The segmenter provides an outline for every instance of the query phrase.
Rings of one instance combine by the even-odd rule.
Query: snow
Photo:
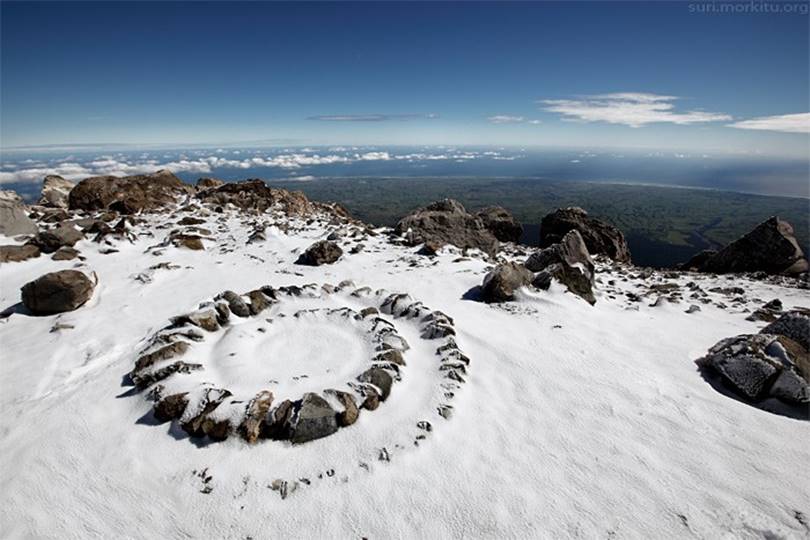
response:
[[[690,302],[627,302],[622,292],[642,293],[641,281],[601,263],[594,307],[555,284],[546,292],[519,291],[516,302],[490,306],[467,298],[492,265],[477,257],[461,260],[458,251],[447,247],[434,260],[414,255],[415,249],[391,245],[383,235],[363,239],[364,251],[349,255],[353,242],[340,240],[345,254],[335,265],[316,267],[294,265],[298,253],[330,232],[325,222],[293,223],[289,234],[268,227],[268,241],[245,245],[252,228],[233,212],[219,230],[213,215],[205,227],[215,232],[202,253],[169,247],[159,257],[147,251],[169,232],[155,227],[165,215],[135,230],[155,233],[115,245],[119,252],[105,255],[89,239],[76,245],[87,261],[53,261],[48,257],[0,265],[0,309],[18,303],[20,286],[46,272],[74,267],[97,273],[100,282],[90,302],[74,312],[45,318],[16,313],[0,323],[0,486],[0,530],[5,538],[240,538],[679,537],[806,538],[810,532],[810,424],[754,408],[715,391],[698,373],[694,361],[722,338],[758,331],[765,324],[745,320],[747,312],[778,296],[786,306],[810,306],[808,292],[745,279],[682,275],[670,282],[696,282],[703,288],[738,286],[746,290],[746,301],[723,309],[712,303],[686,314]],[[390,398],[375,411],[363,411],[357,423],[326,438],[299,445],[264,440],[251,447],[235,436],[223,442],[189,439],[179,427],[149,422],[150,401],[123,382],[139,351],[170,318],[192,310],[227,289],[242,293],[266,285],[337,284],[346,279],[375,290],[402,292],[454,318],[458,345],[471,360],[466,380],[452,400],[453,416],[447,421],[436,412],[444,394],[433,341],[421,339],[417,327],[388,316],[411,347]],[[234,324],[227,335],[191,345],[202,361],[212,365],[223,350],[237,353],[215,369],[171,379],[171,385],[206,380],[251,395],[277,378],[280,396],[342,383],[363,368],[371,350],[362,328],[315,314],[307,321],[279,320],[275,311]],[[358,306],[364,301],[344,295],[327,301],[304,299],[272,310]],[[284,499],[270,486],[280,478],[293,487]],[[147,270],[161,261],[180,265],[177,269]],[[416,426],[423,419],[431,423],[430,433]],[[299,369],[313,378],[295,381]],[[152,281],[134,279],[146,271]],[[50,331],[56,323],[73,327]]]

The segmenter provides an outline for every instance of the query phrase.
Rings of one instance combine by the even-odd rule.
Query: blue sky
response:
[[[696,11],[697,3],[358,3],[84,3],[2,2],[2,92],[0,133],[3,147],[75,143],[192,144],[256,142],[291,144],[472,144],[591,147],[636,147],[808,156],[808,4],[793,4],[792,13],[708,13]]]

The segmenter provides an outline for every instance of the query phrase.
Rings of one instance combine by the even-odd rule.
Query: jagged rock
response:
[[[121,213],[131,214],[141,211],[152,211],[172,203],[194,191],[192,187],[184,183],[168,170],[161,170],[156,173],[123,177],[103,176],[87,178],[78,183],[70,192],[68,199],[69,208],[92,211],[111,208]]]
[[[68,199],[70,191],[75,187],[75,183],[65,179],[57,175],[49,175],[44,178],[40,199],[37,204],[48,207],[57,208],[68,208]]]
[[[285,400],[267,415],[261,429],[261,437],[277,440],[286,440],[290,438],[291,432],[290,423],[294,413],[294,404],[289,400]]]
[[[774,299],[756,310],[745,319],[751,321],[760,321],[771,322],[775,321],[782,311],[782,302],[778,299]]]
[[[176,373],[186,374],[196,370],[202,370],[202,364],[195,364],[179,361],[153,371],[138,372],[130,375],[132,381],[138,389],[144,389],[151,385],[161,381]]]
[[[250,402],[247,407],[244,419],[238,429],[239,432],[245,441],[251,444],[255,443],[261,435],[262,424],[272,404],[274,396],[271,391],[261,391]]]
[[[682,266],[686,269],[702,272],[720,273],[763,272],[770,274],[796,275],[808,271],[810,266],[796,240],[792,226],[787,222],[775,217],[771,217],[747,234],[715,253],[707,252],[700,253]]]
[[[204,202],[220,205],[232,204],[244,210],[256,210],[262,213],[271,208],[277,208],[289,215],[301,216],[311,214],[316,208],[325,209],[327,205],[320,205],[310,202],[303,193],[271,188],[266,185],[264,181],[257,179],[250,179],[245,181],[228,183],[199,192],[196,196]]]
[[[84,239],[84,235],[72,226],[67,224],[63,224],[54,229],[40,232],[27,243],[37,246],[43,253],[52,253],[65,246],[72,247],[79,241]]]
[[[335,262],[342,256],[343,252],[341,248],[335,243],[330,241],[322,240],[311,245],[297,260],[297,264],[315,266],[319,266],[325,264],[331,264]]]
[[[34,245],[28,244],[23,245],[8,245],[0,246],[0,263],[13,262],[20,262],[32,258],[40,257],[40,249]]]
[[[578,230],[571,230],[563,237],[561,242],[534,253],[527,260],[525,265],[530,271],[538,272],[533,282],[534,286],[541,289],[548,289],[552,277],[565,285],[569,291],[581,297],[593,305],[596,300],[593,292],[595,267],[583,240]]]
[[[63,261],[76,259],[80,255],[79,251],[71,247],[66,246],[62,246],[52,255],[51,259],[57,261]]]
[[[221,435],[222,427],[220,423],[211,421],[208,417],[225,399],[231,396],[231,392],[224,389],[216,389],[212,388],[207,390],[203,398],[196,406],[195,415],[180,425],[191,437],[201,437],[205,435],[215,435],[211,438],[226,438],[224,437],[215,437]]]
[[[328,394],[334,395],[339,402],[343,405],[344,409],[341,413],[337,413],[336,419],[339,427],[344,427],[354,424],[359,416],[359,410],[356,402],[352,394],[334,389],[329,389],[324,392]]]
[[[390,394],[391,389],[393,382],[392,376],[386,371],[380,368],[370,368],[359,376],[358,377],[358,381],[368,383],[374,385],[379,391],[381,401],[385,401]]]
[[[31,312],[37,315],[49,315],[74,310],[86,303],[92,295],[95,285],[84,273],[74,270],[64,270],[44,275],[22,287],[22,302]]]
[[[5,202],[10,203],[14,203],[23,204],[23,198],[13,190],[0,190],[0,203]]]
[[[155,418],[160,422],[166,422],[180,418],[188,405],[188,400],[187,393],[178,393],[163,398],[154,405],[153,412]]]
[[[485,276],[483,282],[481,291],[482,299],[486,302],[502,302],[514,299],[514,292],[519,288],[530,284],[534,277],[531,271],[526,268],[523,264],[510,262],[499,265]]]
[[[248,317],[252,314],[250,308],[241,296],[233,291],[227,290],[217,297],[219,299],[221,298],[227,302],[231,313],[239,317]]]
[[[36,223],[28,217],[24,206],[20,201],[22,200],[16,200],[10,196],[0,199],[0,233],[10,237],[20,235],[36,233],[38,229]]]
[[[559,209],[543,218],[541,222],[540,237],[540,247],[547,247],[560,242],[569,231],[575,230],[580,233],[589,253],[594,254],[604,254],[616,261],[623,262],[630,262],[631,258],[629,249],[623,234],[615,227],[595,218],[589,217],[586,211],[577,207],[571,207],[563,209]]]
[[[800,375],[796,365],[806,362],[807,350],[800,344],[784,336],[769,334],[752,334],[724,339],[711,348],[706,356],[696,361],[699,367],[717,374],[728,387],[747,400],[756,402],[771,397],[775,397],[792,404],[810,404],[810,383]]]
[[[500,241],[518,243],[523,233],[523,226],[505,209],[498,206],[491,206],[478,211],[476,214],[483,222],[486,228]]]
[[[795,309],[787,312],[774,322],[762,329],[761,333],[785,336],[798,343],[806,349],[810,349],[810,310],[806,309]]]
[[[197,179],[196,186],[198,190],[201,190],[215,188],[223,185],[226,183],[222,180],[214,178],[205,177]]]
[[[405,366],[406,364],[401,351],[396,349],[390,349],[381,352],[375,356],[374,360],[379,362],[392,363],[401,366]]]
[[[499,246],[498,240],[486,227],[482,219],[467,212],[465,208],[457,201],[450,199],[446,199],[417,210],[402,218],[395,227],[395,233],[404,237],[409,244],[415,246],[422,244],[429,243],[435,246],[450,244],[463,249],[478,249],[491,256],[497,253]]]
[[[147,368],[159,362],[185,354],[189,348],[189,343],[182,341],[175,341],[151,352],[143,355],[139,357],[135,364],[134,371],[136,372]]]
[[[335,410],[321,397],[313,393],[306,393],[294,418],[292,430],[291,441],[295,444],[303,443],[330,435],[338,429]]]

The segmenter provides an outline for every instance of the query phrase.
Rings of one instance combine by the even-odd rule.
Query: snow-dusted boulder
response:
[[[530,255],[525,264],[528,269],[539,274],[534,277],[533,285],[538,288],[545,289],[549,287],[552,277],[566,286],[569,291],[581,297],[593,305],[596,301],[593,291],[595,267],[582,237],[577,230],[572,230],[565,234],[560,242]]]
[[[49,315],[74,310],[86,303],[92,295],[95,285],[84,273],[76,270],[64,270],[46,274],[35,280],[24,285],[21,290],[23,304],[33,313],[37,315]]]
[[[523,264],[510,262],[499,265],[487,274],[484,279],[481,290],[482,299],[486,302],[500,302],[512,300],[514,297],[514,292],[520,287],[529,285],[535,276]]]
[[[325,399],[314,393],[306,393],[302,400],[293,421],[291,440],[294,444],[307,442],[333,434],[338,428],[336,416],[336,412]]]
[[[63,247],[72,247],[79,241],[84,239],[84,234],[70,225],[62,224],[54,229],[40,232],[33,238],[28,243],[37,247],[44,253],[52,253]]]

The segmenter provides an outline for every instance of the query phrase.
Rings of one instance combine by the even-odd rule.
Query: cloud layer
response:
[[[645,93],[613,93],[587,96],[576,99],[543,100],[539,103],[544,104],[544,110],[560,114],[566,120],[589,122],[601,122],[625,125],[636,128],[655,123],[669,123],[683,125],[699,123],[732,120],[730,115],[695,110],[683,112],[676,111],[674,102],[679,98],[674,96]]]
[[[308,117],[307,120],[335,122],[374,122],[397,121],[402,121],[426,119],[435,119],[439,117],[437,114],[430,113],[426,114],[357,114],[335,115],[317,115]]]
[[[540,120],[532,119],[527,119],[522,116],[498,115],[487,117],[488,122],[495,124],[512,124],[525,123],[535,125],[542,123]]]
[[[740,129],[773,131],[789,133],[810,133],[810,113],[798,113],[792,114],[762,117],[736,122],[728,126]]]

